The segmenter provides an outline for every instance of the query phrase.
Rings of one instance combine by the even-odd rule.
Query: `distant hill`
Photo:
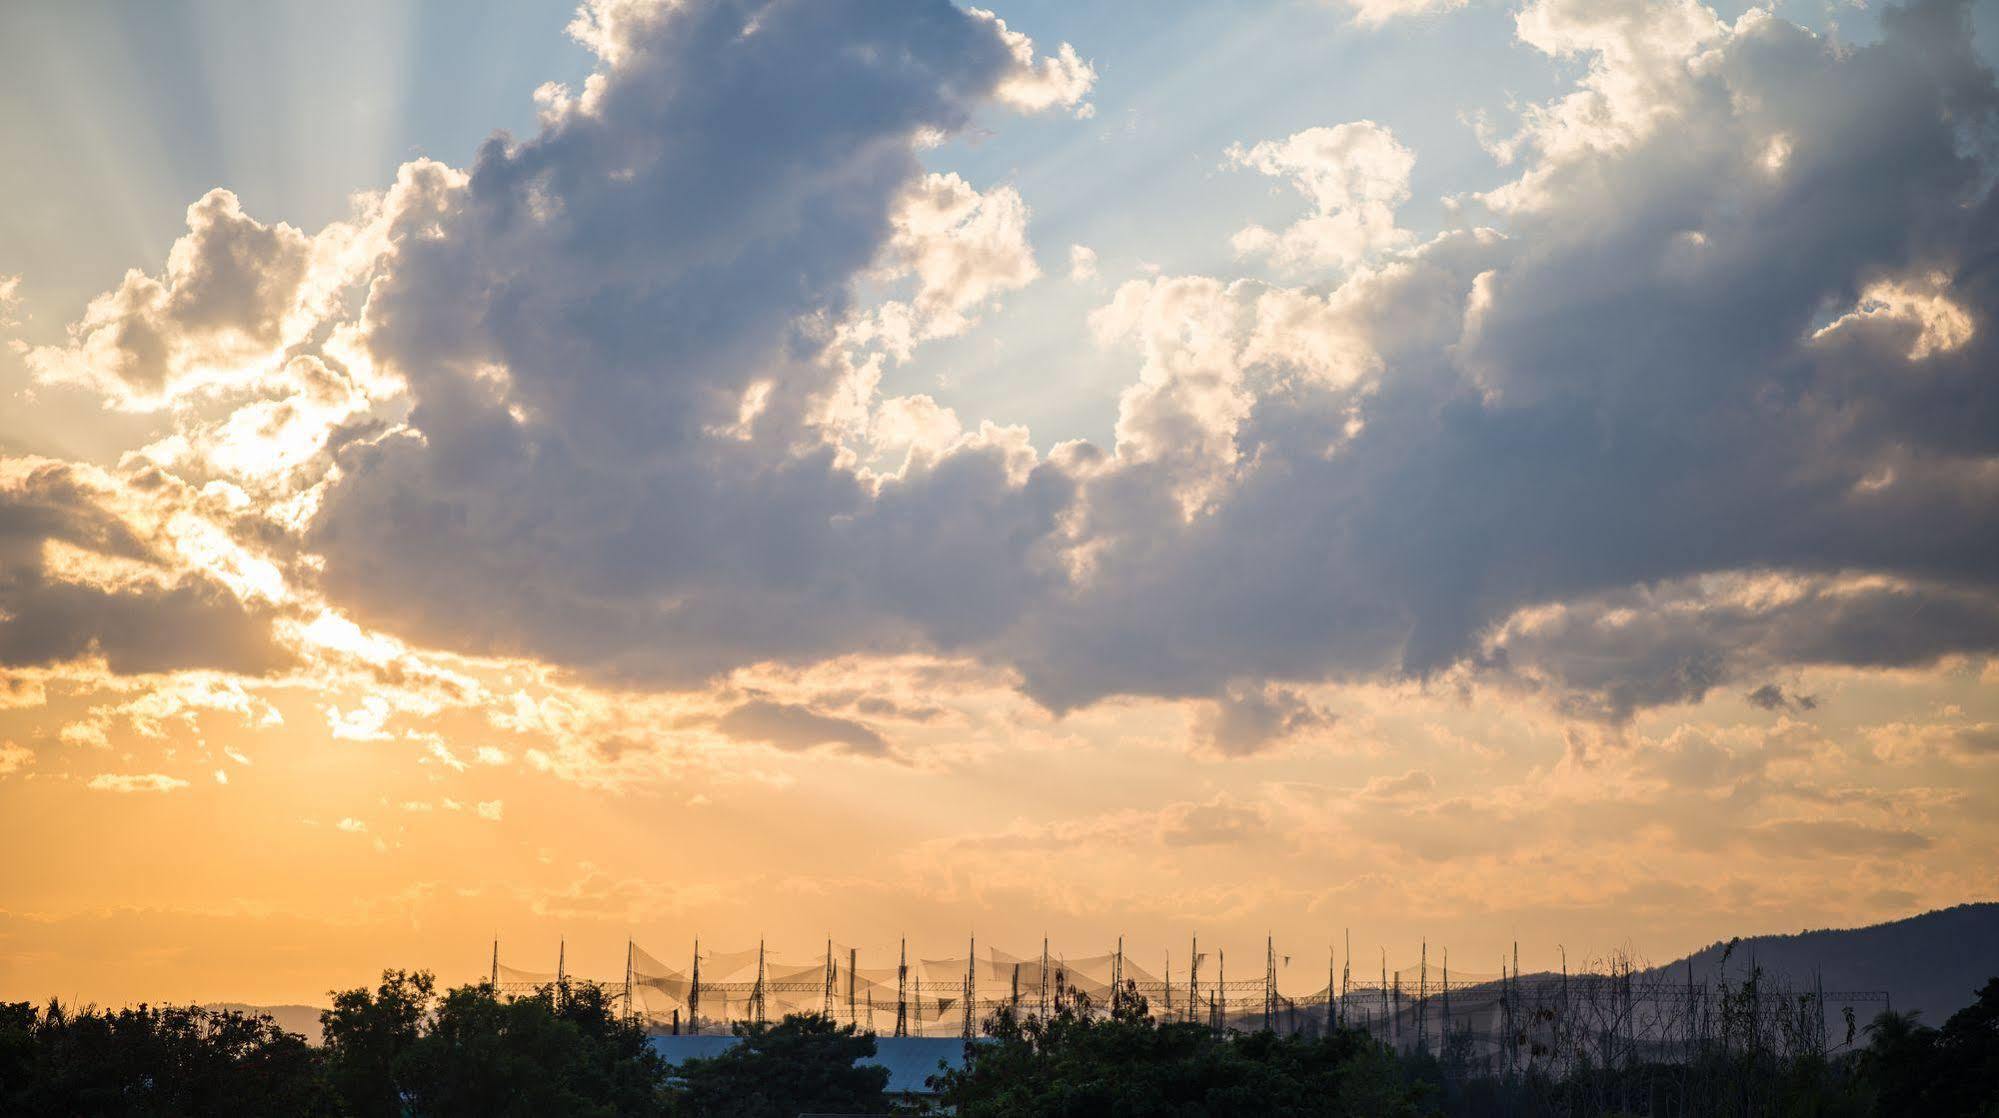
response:
[[[233,1011],[252,1016],[269,1016],[284,1030],[301,1035],[311,1044],[318,1045],[323,1037],[319,1018],[321,1007],[301,1005],[260,1006],[241,1003],[207,1003],[202,1007],[212,1011]]]
[[[1886,990],[1896,1011],[1918,1010],[1924,1024],[1941,1025],[1953,1012],[1971,1003],[1986,981],[1999,976],[1999,902],[1958,905],[1896,921],[1854,929],[1808,931],[1791,935],[1770,935],[1741,938],[1728,962],[1728,975],[1735,981],[1746,975],[1751,962],[1796,987],[1808,987],[1817,979],[1827,991]],[[1697,979],[1713,978],[1726,944],[1719,942],[1656,970],[1676,978],[1685,975],[1690,960]]]

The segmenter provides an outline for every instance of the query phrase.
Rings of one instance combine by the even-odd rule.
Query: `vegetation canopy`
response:
[[[1002,1007],[983,1023],[984,1038],[966,1045],[964,1064],[931,1077],[929,1098],[894,1098],[886,1068],[863,1062],[877,1053],[874,1036],[814,1014],[735,1026],[737,1043],[719,1055],[670,1066],[603,990],[561,983],[508,999],[482,984],[439,992],[428,972],[388,971],[377,986],[337,992],[322,1017],[324,1044],[315,1048],[266,1017],[175,1006],[106,1010],[0,1002],[0,1115],[238,1115],[423,1118],[529,1115],[792,1118],[797,1115],[950,1112],[969,1118],[996,1116],[1465,1115],[1538,1116],[1999,1116],[1999,977],[1985,983],[1976,1002],[1934,1028],[1910,1013],[1883,1013],[1834,1051],[1768,1044],[1756,1028],[1734,1029],[1687,1060],[1581,1059],[1561,1074],[1494,1072],[1445,1038],[1439,1051],[1397,1051],[1357,1029],[1334,1028],[1319,1035],[1221,1032],[1193,1023],[1158,1023],[1133,987],[1115,992],[1108,1016],[1091,1014],[1087,996],[1071,991],[1047,1017]],[[1738,1001],[1754,1001],[1754,970],[1738,990]]]

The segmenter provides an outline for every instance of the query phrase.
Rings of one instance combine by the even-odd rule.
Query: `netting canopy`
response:
[[[1518,1068],[1539,1061],[1601,1059],[1618,1051],[1665,1059],[1700,1042],[1714,1026],[1721,993],[1702,982],[1678,983],[1628,967],[1557,976],[1449,969],[1443,952],[1427,952],[1412,966],[1390,968],[1384,960],[1283,954],[1271,945],[1231,964],[1221,950],[1192,950],[1178,962],[1162,951],[1156,972],[1122,949],[1072,956],[1048,946],[1025,955],[987,947],[970,956],[912,957],[905,945],[866,951],[829,941],[817,952],[780,955],[763,945],[723,951],[692,943],[682,958],[671,963],[632,942],[624,979],[590,978],[503,964],[495,947],[492,978],[502,992],[523,993],[561,982],[596,985],[656,1032],[727,1033],[737,1022],[773,1020],[795,1013],[823,1014],[865,1030],[896,1035],[972,1036],[1001,1008],[1020,1015],[1133,1013],[1216,1028],[1314,1033],[1338,1027],[1360,1028],[1400,1048],[1437,1048]],[[1827,1022],[1844,1006],[1886,1001],[1878,992],[1806,995],[1772,988],[1759,995],[1754,1017],[1785,1043],[1825,1043]]]

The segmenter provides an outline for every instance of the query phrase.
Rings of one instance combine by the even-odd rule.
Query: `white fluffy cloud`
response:
[[[884,249],[880,275],[888,281],[913,276],[916,291],[909,299],[888,301],[867,324],[849,333],[855,342],[875,341],[904,361],[918,343],[961,334],[975,324],[978,310],[1002,294],[1025,286],[1040,276],[1028,239],[1029,209],[1015,189],[1001,185],[981,194],[956,174],[926,174],[904,195],[892,218],[893,232]]]
[[[1395,224],[1395,208],[1409,197],[1409,179],[1415,156],[1383,126],[1366,120],[1305,130],[1281,140],[1260,142],[1246,149],[1238,145],[1227,153],[1232,164],[1288,180],[1311,204],[1312,214],[1278,232],[1253,224],[1236,233],[1232,243],[1240,255],[1266,255],[1280,267],[1294,269],[1352,266],[1383,250],[1407,243],[1413,235]]]
[[[997,87],[996,94],[1002,102],[1024,112],[1040,112],[1056,108],[1068,108],[1079,120],[1094,115],[1094,108],[1085,100],[1096,79],[1095,68],[1068,43],[1062,43],[1054,54],[1037,59],[1032,40],[1022,33],[1008,28],[1004,20],[986,10],[973,8],[971,14],[992,23],[1011,55],[1012,65]]]
[[[336,223],[314,238],[284,223],[264,224],[245,214],[235,193],[217,187],[187,209],[188,233],[175,242],[160,276],[129,270],[118,288],[93,300],[63,346],[35,346],[26,357],[39,381],[87,387],[126,408],[157,408],[185,391],[250,381],[308,333],[368,256],[357,227]]]

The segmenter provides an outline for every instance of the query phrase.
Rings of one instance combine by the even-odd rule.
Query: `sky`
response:
[[[313,1001],[393,965],[471,981],[491,963],[618,977],[629,938],[664,959],[703,943],[815,959],[828,935],[885,964],[903,936],[930,958],[980,944],[1180,958],[1191,935],[1252,959],[1267,935],[1305,959],[1351,934],[1358,965],[1448,948],[1462,974],[1628,953],[1661,962],[1726,936],[1861,924],[1999,895],[1999,195],[1999,4],[1581,0],[1306,0],[1205,4],[593,0],[587,3],[7,5],[0,13],[0,602],[0,848],[0,998]]]

